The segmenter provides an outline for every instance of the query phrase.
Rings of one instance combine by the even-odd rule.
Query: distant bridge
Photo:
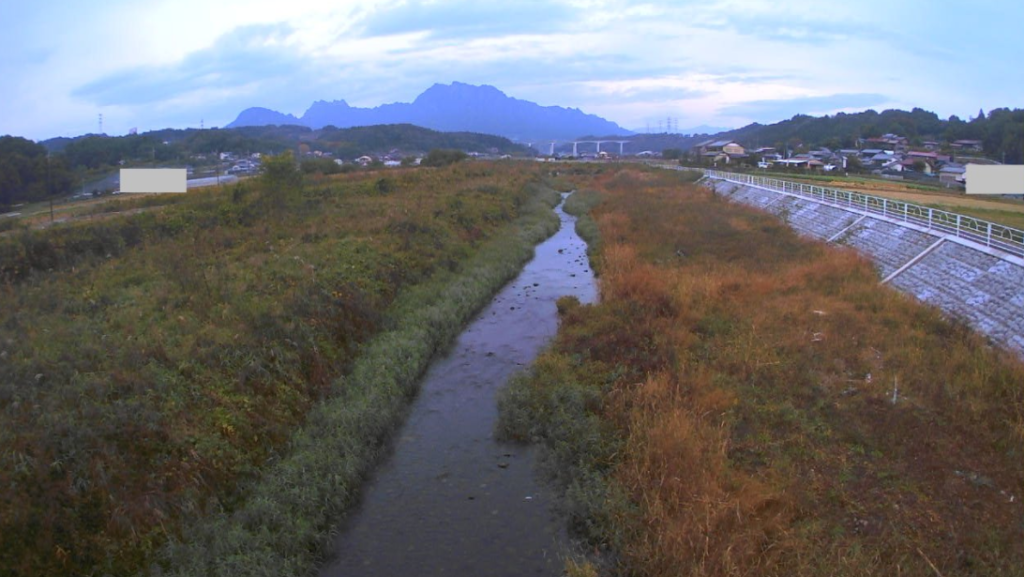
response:
[[[596,150],[597,154],[600,154],[602,144],[611,143],[619,143],[619,155],[623,156],[624,144],[630,142],[625,140],[591,140],[589,141],[573,141],[573,157],[578,156],[578,144],[596,144]]]
[[[572,141],[573,150],[572,154],[575,158],[579,154],[578,147],[581,144],[592,144],[596,145],[596,153],[600,154],[602,144],[619,144],[619,156],[624,155],[624,145],[631,141],[625,140],[579,140],[577,141]],[[556,143],[563,142],[567,143],[570,141],[551,141],[549,147],[549,155],[554,156]],[[534,143],[530,142],[526,146],[534,147]],[[535,147],[539,150],[539,147]]]

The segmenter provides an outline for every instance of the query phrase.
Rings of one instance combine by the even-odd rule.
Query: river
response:
[[[529,365],[557,331],[556,299],[569,294],[586,303],[596,300],[596,285],[586,254],[586,244],[575,232],[575,219],[559,207],[555,209],[562,222],[558,232],[535,248],[535,255],[515,280],[505,286],[459,337],[447,355],[431,363],[405,423],[396,434],[392,452],[367,481],[359,504],[349,513],[320,572],[321,577],[470,575],[479,576],[561,575],[568,543],[564,519],[554,512],[554,495],[535,469],[535,448],[499,442],[494,437],[497,409],[496,394],[511,375]]]

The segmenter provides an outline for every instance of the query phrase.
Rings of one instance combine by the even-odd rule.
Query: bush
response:
[[[469,157],[465,152],[453,149],[432,149],[421,162],[421,166],[437,167],[450,165],[461,161]]]
[[[305,174],[322,174],[327,175],[341,173],[343,167],[330,158],[314,158],[301,161],[301,171]]]

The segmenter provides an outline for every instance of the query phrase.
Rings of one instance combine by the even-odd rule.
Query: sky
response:
[[[666,130],[669,117],[679,129],[699,126],[738,127],[752,122],[773,123],[800,113],[813,115],[917,107],[965,119],[996,107],[1024,108],[1024,3],[1017,0],[912,0],[808,1],[690,0],[635,2],[624,0],[388,0],[293,2],[277,0],[0,0],[0,132],[38,140],[100,131],[114,135],[159,129],[224,126],[247,107],[260,106],[299,116],[316,100],[344,100],[355,107],[409,101],[435,83],[489,84],[520,100],[582,109],[639,132]]]

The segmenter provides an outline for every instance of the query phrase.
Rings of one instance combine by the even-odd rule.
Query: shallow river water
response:
[[[553,495],[536,473],[533,448],[497,442],[493,437],[497,414],[496,394],[512,374],[530,364],[557,331],[556,299],[573,294],[582,302],[594,302],[597,288],[586,256],[586,245],[575,232],[575,218],[558,208],[561,230],[535,248],[535,256],[513,282],[505,286],[459,337],[446,356],[435,361],[426,374],[406,422],[397,433],[392,453],[366,483],[360,504],[353,509],[341,528],[332,550],[320,572],[321,577],[470,575],[477,576],[560,575],[563,568],[562,555],[567,546],[563,520],[553,512]]]

